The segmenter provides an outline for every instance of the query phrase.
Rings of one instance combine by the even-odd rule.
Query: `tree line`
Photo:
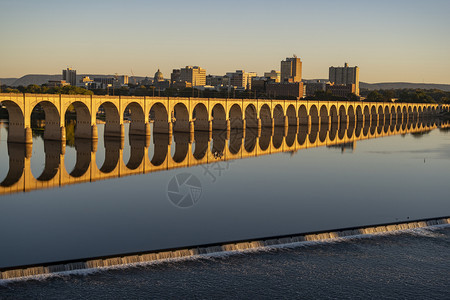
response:
[[[367,90],[362,90],[361,95],[366,97],[366,101],[375,102],[389,102],[393,101],[403,103],[429,103],[446,104],[450,104],[450,92],[448,92],[436,89],[432,89],[428,90],[424,89],[390,89],[388,90],[375,90],[371,91]]]
[[[81,95],[94,95],[93,91],[88,90],[80,87],[72,86],[54,87],[50,87],[46,85],[40,85],[33,84],[26,86],[20,86],[16,88],[6,87],[2,87],[1,92],[6,93],[19,93],[42,94],[60,94]]]

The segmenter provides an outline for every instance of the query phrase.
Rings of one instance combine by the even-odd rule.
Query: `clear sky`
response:
[[[69,66],[75,68],[78,73],[125,74],[131,75],[131,69],[139,76],[152,76],[159,67],[166,78],[170,76],[171,69],[190,65],[199,65],[207,70],[207,74],[221,74],[239,69],[261,73],[275,69],[280,70],[280,60],[295,54],[303,60],[303,78],[328,78],[328,66],[338,66],[347,63],[360,66],[360,81],[379,82],[399,81],[437,83],[450,83],[450,0],[419,1],[415,0],[324,0],[320,1],[286,0],[269,1],[263,0],[226,0],[222,1],[184,0],[159,1],[143,0],[88,0],[69,1],[65,0],[0,0],[0,77],[18,77],[28,74],[60,74],[62,69]]]

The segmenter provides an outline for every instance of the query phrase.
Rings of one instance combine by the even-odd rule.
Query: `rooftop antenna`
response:
[[[132,69],[131,68],[131,73],[133,78],[134,84],[135,86],[136,84],[136,78]]]

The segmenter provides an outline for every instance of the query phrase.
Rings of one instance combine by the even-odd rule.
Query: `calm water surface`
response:
[[[265,237],[426,218],[432,218],[450,215],[449,186],[450,162],[450,135],[447,130],[436,129],[422,134],[397,135],[360,141],[335,147],[320,147],[229,161],[218,160],[213,164],[168,170],[21,193],[14,193],[0,196],[0,240],[0,268],[56,261],[189,246],[195,245]],[[203,146],[204,136],[196,133],[191,150],[187,147],[190,135],[174,135],[170,146],[167,138],[152,136],[148,150],[149,160],[162,148],[175,158],[186,149],[194,152]],[[32,175],[38,178],[45,168],[46,153],[58,150],[58,145],[46,142],[36,133],[33,142],[30,161]],[[64,167],[69,173],[76,167],[80,154],[89,155],[92,148],[91,141],[68,141],[63,157]],[[240,139],[243,148],[242,132],[231,132],[229,141],[225,135],[215,132],[204,150],[221,157],[221,145],[232,147]],[[103,138],[103,126],[99,124],[99,138],[94,159],[100,169],[109,153],[119,153],[121,141],[108,141]],[[11,149],[18,153],[12,146],[8,156],[7,124],[2,122],[0,132],[0,182],[7,177],[10,166]],[[130,145],[146,144],[129,138],[126,129],[123,145],[123,164],[127,163],[135,152]],[[192,194],[192,203],[174,204],[174,184],[179,187],[178,195]],[[275,131],[272,139],[269,132],[268,142],[275,143],[278,138],[284,139],[282,132]],[[190,186],[182,185],[183,178],[191,178]],[[259,148],[266,137],[264,131],[259,140]],[[247,140],[252,133],[246,132]]]

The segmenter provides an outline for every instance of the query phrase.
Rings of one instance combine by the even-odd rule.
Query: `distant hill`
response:
[[[16,78],[0,78],[0,84],[2,85],[6,85],[10,86],[18,79]]]
[[[16,87],[19,86],[27,86],[31,84],[34,84],[41,85],[48,82],[50,80],[61,80],[62,75],[47,75],[29,74],[15,80],[11,85]]]
[[[396,82],[379,83],[375,83],[371,84],[370,83],[360,82],[360,88],[369,89],[369,90],[390,89],[437,89],[445,91],[450,91],[450,84],[440,84],[418,83]]]
[[[46,83],[50,80],[62,80],[62,75],[31,74],[29,74],[19,78],[0,78],[1,83],[6,85],[15,87],[20,86],[27,86],[31,84],[41,85]],[[83,76],[88,76],[92,79],[94,78],[98,78],[113,77],[114,75],[90,74],[77,74],[77,81],[81,80]],[[139,81],[143,80],[146,77],[136,76],[136,80]],[[130,81],[132,81],[131,79],[130,77]]]

